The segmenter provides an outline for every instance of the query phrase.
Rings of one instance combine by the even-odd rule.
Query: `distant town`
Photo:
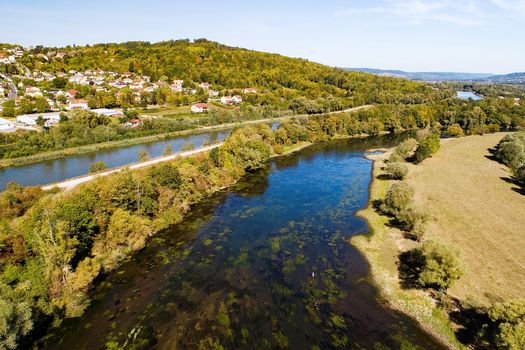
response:
[[[0,49],[0,65],[12,65],[25,74],[14,74],[0,73],[0,111],[5,118],[0,118],[0,132],[13,132],[21,129],[37,131],[57,124],[68,112],[76,109],[89,110],[97,114],[115,118],[122,118],[122,124],[129,128],[141,125],[141,118],[156,118],[150,115],[128,120],[124,116],[124,109],[158,104],[155,95],[164,94],[173,94],[180,97],[184,104],[189,105],[192,113],[205,113],[209,111],[211,102],[227,106],[237,105],[243,102],[242,95],[258,93],[257,89],[252,87],[224,90],[215,90],[209,82],[190,82],[180,79],[151,81],[149,76],[136,74],[131,72],[120,73],[109,71],[88,69],[84,71],[70,70],[66,72],[49,72],[37,70],[31,71],[18,62],[28,51],[22,47]],[[45,54],[29,55],[48,62],[65,59],[69,55],[75,56],[75,52],[50,51]],[[90,91],[95,90],[95,96],[86,92],[86,86]]]

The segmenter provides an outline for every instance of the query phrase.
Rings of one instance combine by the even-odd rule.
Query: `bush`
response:
[[[142,162],[147,160],[149,159],[149,155],[147,151],[143,150],[141,150],[138,154],[138,160]]]
[[[428,219],[427,215],[413,205],[409,205],[398,213],[397,217],[403,229],[409,231],[411,236],[417,241],[421,241],[423,237],[425,232]]]
[[[388,163],[385,169],[385,171],[389,178],[396,180],[402,180],[406,177],[408,173],[408,169],[406,165],[399,163],[396,162],[392,163]]]
[[[284,146],[280,144],[275,144],[274,143],[273,148],[274,153],[278,154],[282,154],[284,151]]]
[[[507,349],[516,350],[525,348],[525,299],[516,299],[510,301],[497,303],[491,308],[489,309],[488,314],[492,322],[494,322],[497,328],[496,337],[496,345],[501,349]]]
[[[459,137],[464,136],[464,132],[462,128],[461,128],[459,124],[455,123],[455,124],[450,125],[447,130],[447,132],[450,136],[455,137]]]
[[[421,162],[426,159],[434,155],[439,150],[440,146],[440,139],[438,134],[433,133],[428,137],[420,142],[418,147],[415,153],[416,162]]]
[[[98,161],[100,162],[95,162],[91,164],[89,169],[89,173],[96,173],[107,169],[108,168],[105,162],[103,161]]]
[[[447,290],[454,282],[460,278],[463,273],[459,264],[458,253],[450,248],[437,242],[431,241],[426,241],[420,248],[416,248],[416,255],[420,257],[422,265],[419,275],[418,282],[422,287],[427,287],[439,290]]]
[[[413,189],[409,185],[404,182],[399,182],[393,184],[388,190],[383,203],[381,206],[381,210],[385,213],[390,214],[396,216],[406,208],[412,203],[413,193]]]
[[[395,154],[398,160],[399,159],[405,160],[412,156],[415,150],[416,150],[418,146],[418,142],[415,138],[410,138],[399,144],[394,151],[393,155]]]

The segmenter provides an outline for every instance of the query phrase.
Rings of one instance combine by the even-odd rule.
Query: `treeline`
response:
[[[15,158],[37,154],[43,152],[100,143],[134,138],[193,129],[197,127],[219,125],[229,123],[235,123],[253,120],[274,118],[279,116],[278,111],[268,107],[261,107],[245,106],[237,110],[215,110],[204,116],[197,119],[186,116],[163,118],[144,118],[141,125],[131,128],[122,124],[126,119],[137,118],[138,112],[130,110],[125,112],[126,118],[113,118],[102,116],[98,116],[94,113],[83,110],[72,110],[68,115],[64,114],[59,124],[42,132],[34,132],[0,133],[0,158]]]

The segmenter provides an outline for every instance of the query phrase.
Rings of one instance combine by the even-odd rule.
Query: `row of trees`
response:
[[[519,132],[505,136],[496,147],[495,156],[498,160],[510,168],[512,174],[520,185],[525,186],[525,132]]]

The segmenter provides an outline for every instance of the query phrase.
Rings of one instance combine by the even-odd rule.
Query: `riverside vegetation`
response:
[[[404,181],[408,171],[403,162],[408,161],[419,163],[439,150],[439,134],[426,131],[419,131],[417,139],[409,139],[395,148],[386,162],[382,176],[395,181],[380,197],[376,197],[375,209],[381,214],[390,217],[390,221],[371,221],[372,227],[377,230],[388,224],[398,228],[416,242],[411,249],[405,250],[398,255],[399,283],[402,290],[420,289],[426,291],[435,301],[437,308],[424,304],[423,298],[395,290],[400,287],[386,286],[387,293],[397,306],[406,310],[407,305],[411,305],[409,312],[432,329],[434,333],[449,334],[444,339],[455,347],[462,347],[450,329],[464,328],[463,334],[458,332],[463,343],[475,348],[521,349],[525,348],[525,300],[519,298],[494,303],[490,306],[479,306],[468,300],[458,301],[447,294],[447,289],[464,274],[458,250],[454,247],[445,245],[437,241],[425,239],[425,234],[428,216],[423,210],[414,204],[414,188]],[[521,181],[519,169],[523,166],[523,132],[507,135],[494,150],[495,158],[509,166],[517,181]],[[355,240],[356,244],[363,249],[370,258],[374,258],[369,249],[371,244],[377,249],[378,240],[385,240],[375,233],[374,241],[366,247],[361,240]],[[426,309],[433,313],[431,321],[424,314]],[[464,131],[451,133],[449,128],[448,133],[459,137]],[[415,298],[421,298],[421,305],[415,306]],[[364,216],[371,220],[372,216],[367,212]]]
[[[241,176],[262,166],[272,155],[281,154],[294,148],[335,138],[364,134],[378,134],[382,131],[430,127],[439,117],[430,113],[427,106],[379,106],[366,110],[336,115],[320,115],[284,123],[274,133],[267,124],[235,129],[223,146],[204,154],[178,160],[133,172],[127,171],[96,180],[68,193],[45,192],[37,188],[23,187],[13,184],[0,197],[0,278],[2,318],[0,340],[3,347],[13,348],[20,344],[28,344],[36,335],[32,330],[59,326],[63,318],[80,316],[90,303],[89,291],[95,278],[114,269],[131,253],[144,247],[149,236],[181,220],[191,207],[210,194],[237,181]],[[436,151],[434,133],[423,131],[418,134],[420,141],[414,153],[421,153],[420,159]],[[425,265],[430,269],[434,265],[431,261],[442,259],[439,248],[431,247],[421,251],[422,256],[432,256]],[[442,272],[429,270],[427,283],[442,285]],[[410,157],[410,148],[416,146],[412,140],[399,148],[401,157]],[[404,221],[415,230],[418,225],[410,223],[408,216]],[[446,278],[444,283],[452,282],[454,278]]]

